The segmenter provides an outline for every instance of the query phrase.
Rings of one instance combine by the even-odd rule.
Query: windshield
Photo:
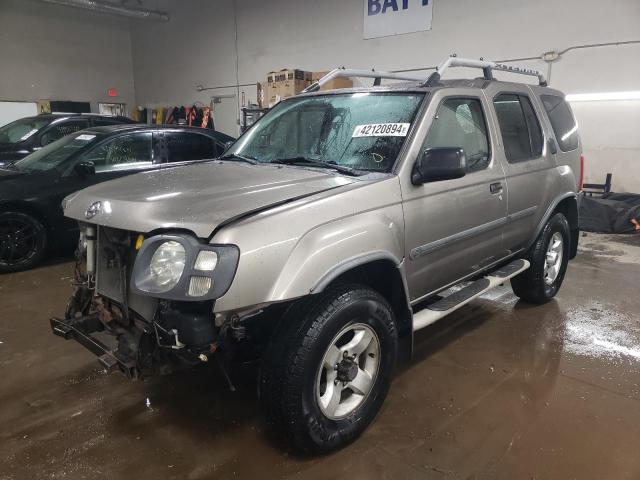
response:
[[[347,167],[357,170],[388,172],[392,169],[399,152],[404,142],[424,95],[416,93],[356,93],[298,98],[282,102],[260,120],[234,145],[226,153],[226,157],[234,155],[264,163],[276,163],[286,160],[304,159]]]
[[[27,171],[43,171],[55,168],[63,164],[73,154],[89,145],[93,144],[99,138],[94,134],[79,132],[66,136],[15,162],[13,166],[17,169]]]
[[[51,122],[51,120],[46,118],[32,117],[17,120],[1,127],[0,128],[0,142],[14,144],[26,140],[38,131]]]

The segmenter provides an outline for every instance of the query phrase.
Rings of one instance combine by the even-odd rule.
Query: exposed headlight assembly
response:
[[[172,300],[187,301],[201,301],[219,298],[229,289],[236,271],[239,257],[239,249],[234,245],[212,245],[200,243],[197,239],[186,235],[158,235],[144,240],[135,261],[132,278],[132,287],[139,294]]]

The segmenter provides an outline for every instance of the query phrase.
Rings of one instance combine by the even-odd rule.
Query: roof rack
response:
[[[454,55],[450,57],[437,67],[435,72],[431,74],[424,84],[424,86],[433,86],[437,84],[445,70],[451,67],[460,67],[479,68],[483,70],[485,80],[494,80],[492,70],[498,70],[518,74],[538,77],[540,86],[547,86],[547,82],[545,76],[540,72],[536,70],[510,66],[489,61],[482,59],[478,60],[459,58]]]
[[[436,67],[436,71],[427,78],[392,72],[387,72],[372,70],[365,70],[347,69],[343,67],[333,70],[308,87],[301,92],[306,93],[318,91],[324,85],[338,77],[347,77],[374,78],[374,86],[379,86],[382,79],[391,79],[405,81],[413,81],[422,82],[422,86],[434,86],[438,84],[444,71],[451,67],[460,67],[479,68],[483,70],[485,80],[494,80],[492,71],[496,70],[525,75],[538,77],[540,86],[547,86],[547,82],[543,74],[536,70],[510,66],[489,61],[459,58],[453,55]]]
[[[419,82],[424,81],[424,77],[413,76],[399,73],[387,72],[372,70],[365,70],[347,69],[344,67],[333,70],[302,91],[302,93],[306,93],[318,91],[322,86],[339,77],[347,77],[374,78],[374,86],[379,86],[382,79],[392,79],[404,81],[415,81]]]

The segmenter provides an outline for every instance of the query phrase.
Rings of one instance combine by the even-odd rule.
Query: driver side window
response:
[[[131,169],[146,166],[152,164],[152,136],[151,132],[140,133],[124,135],[108,140],[85,154],[81,161],[86,162],[92,162],[97,173],[102,172]]]
[[[479,171],[487,168],[490,160],[489,145],[486,123],[480,100],[472,98],[448,98],[440,106],[425,140],[422,151],[430,148],[443,147],[449,147],[462,148],[465,153],[468,173]]]

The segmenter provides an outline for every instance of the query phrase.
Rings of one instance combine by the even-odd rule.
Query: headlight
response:
[[[169,291],[177,285],[181,277],[185,267],[186,254],[185,249],[179,242],[173,241],[169,241],[161,244],[154,253],[151,259],[149,269],[150,267],[151,278],[156,287],[155,292],[160,293]]]
[[[138,251],[132,273],[132,289],[139,294],[177,301],[202,301],[215,299],[224,295],[231,285],[238,264],[240,253],[236,245],[213,245],[204,243],[189,235],[177,234],[173,235],[160,235],[144,239]]]

